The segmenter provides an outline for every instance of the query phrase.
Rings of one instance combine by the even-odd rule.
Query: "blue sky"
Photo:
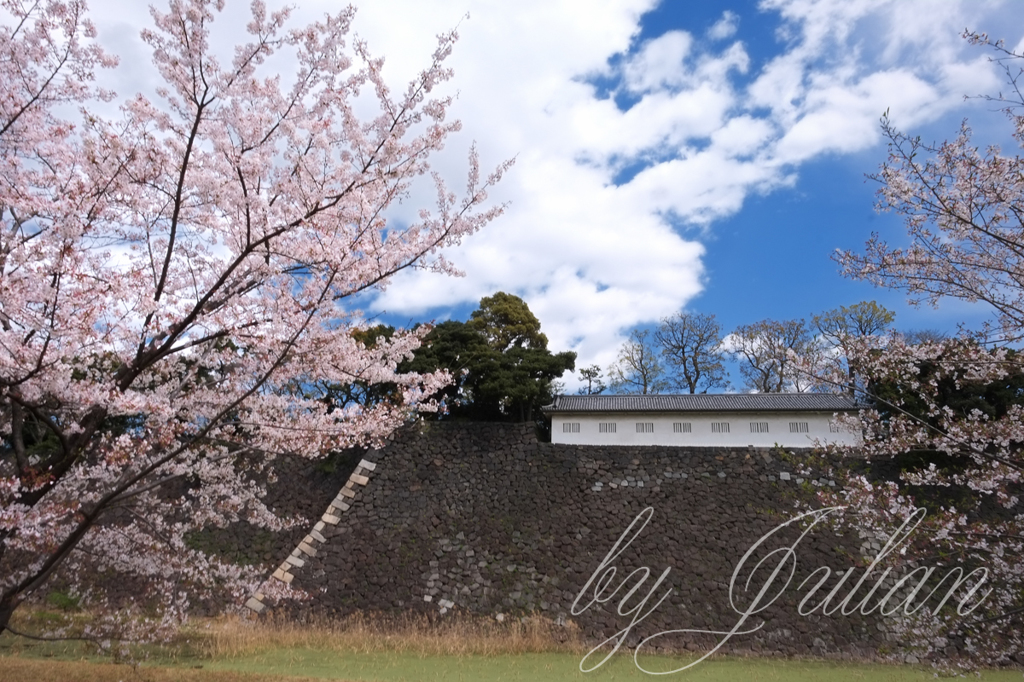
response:
[[[874,185],[864,179],[885,159],[878,119],[887,108],[897,126],[932,140],[952,136],[964,116],[970,117],[981,143],[1011,144],[1002,120],[989,104],[962,96],[998,91],[1003,79],[984,51],[958,37],[965,27],[986,31],[1017,47],[1024,37],[1024,14],[1014,2],[886,0],[773,0],[711,3],[676,0],[520,0],[376,0],[360,5],[354,28],[387,63],[385,71],[397,89],[428,61],[436,34],[458,25],[461,38],[451,62],[456,75],[449,85],[463,129],[434,166],[457,190],[466,174],[466,151],[475,140],[485,169],[513,156],[517,162],[491,198],[508,204],[504,215],[445,256],[466,272],[457,280],[415,271],[396,278],[387,289],[361,300],[367,315],[398,325],[425,320],[464,319],[483,296],[502,290],[521,295],[540,318],[554,350],[577,350],[580,365],[609,365],[630,329],[682,310],[717,314],[726,330],[761,319],[806,317],[829,308],[874,298],[897,312],[897,327],[955,330],[958,323],[979,324],[987,312],[954,302],[937,310],[909,308],[900,294],[841,278],[829,256],[837,248],[859,248],[873,230],[898,240],[900,220],[874,211]],[[145,49],[135,36],[148,20],[143,4],[91,0],[101,40],[123,58],[110,84],[122,94],[152,88]],[[407,221],[432,200],[432,187],[416,187],[390,217]],[[240,28],[247,2],[229,0],[220,29],[226,47]],[[300,25],[338,7],[332,0],[300,0],[293,21]]]

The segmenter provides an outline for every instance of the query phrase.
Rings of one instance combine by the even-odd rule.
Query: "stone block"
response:
[[[364,459],[365,460],[361,460],[358,466],[369,471],[374,471],[376,468],[376,464],[368,461]]]
[[[255,612],[259,613],[263,611],[265,607],[265,605],[254,597],[252,597],[246,602],[245,606]]]
[[[371,611],[393,609],[453,610],[455,595],[466,609],[495,617],[498,610],[535,608],[561,623],[588,572],[584,569],[594,547],[620,536],[632,515],[622,516],[624,497],[629,505],[654,506],[666,530],[679,518],[681,536],[655,541],[642,552],[644,564],[686,566],[691,547],[707,559],[680,590],[684,604],[712,604],[723,594],[718,576],[734,569],[739,557],[759,535],[760,510],[779,511],[789,506],[788,494],[803,495],[805,491],[789,487],[800,476],[828,486],[821,473],[802,474],[801,462],[788,463],[760,448],[653,448],[617,446],[598,448],[536,444],[531,426],[476,424],[436,424],[424,434],[402,432],[384,452],[370,453],[388,465],[377,476],[374,463],[363,461],[343,487],[320,478],[311,481],[336,500],[315,510],[322,514],[280,573],[302,577],[302,587],[317,595],[307,608],[343,611],[349,608]],[[807,655],[813,649],[839,655],[883,645],[886,631],[875,632],[873,618],[813,623],[788,608],[771,623],[775,633],[791,627],[794,636],[746,637],[744,645],[767,655]],[[579,624],[585,636],[602,640],[622,625],[614,610],[595,614]],[[835,565],[830,537],[815,529],[816,542],[802,548],[816,565]],[[398,549],[405,532],[423,537],[423,555],[430,565],[400,560]],[[480,533],[476,515],[491,509],[511,522],[509,533]],[[717,613],[701,611],[693,627],[718,628]],[[651,631],[670,629],[673,620],[659,611],[651,615]],[[858,553],[859,539],[843,543],[850,556],[873,555],[869,544]],[[316,554],[322,548],[317,533],[342,551]],[[301,499],[308,481],[291,486]],[[559,565],[562,557],[574,570],[567,576]],[[562,499],[553,507],[546,502],[553,493]],[[782,485],[776,486],[781,468],[788,468]],[[698,648],[703,644],[686,640],[677,643]],[[266,611],[277,609],[268,597]],[[346,581],[345,590],[331,587]],[[869,638],[858,634],[870,627]],[[585,519],[591,534],[581,529]],[[438,458],[441,470],[430,464]]]

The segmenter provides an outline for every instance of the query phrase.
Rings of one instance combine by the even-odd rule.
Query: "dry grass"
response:
[[[8,657],[1,657],[0,662],[0,675],[4,682],[207,682],[300,682],[306,680],[312,682],[313,678],[301,678],[226,671],[211,671],[196,669],[141,667],[135,668],[121,664],[75,661],[61,661]]]
[[[571,622],[563,626],[543,617],[509,618],[503,623],[488,617],[454,616],[435,618],[419,615],[388,616],[359,614],[342,620],[319,619],[300,623],[270,616],[255,620],[225,618],[209,622],[206,627],[192,631],[193,639],[206,654],[216,659],[246,656],[276,648],[305,648],[356,653],[396,652],[440,656],[494,655],[532,653],[584,653],[590,648],[584,645],[578,628]]]

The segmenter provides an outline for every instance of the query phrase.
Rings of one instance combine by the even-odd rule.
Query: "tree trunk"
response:
[[[6,630],[11,617],[21,601],[14,592],[3,595],[0,599],[0,635]]]

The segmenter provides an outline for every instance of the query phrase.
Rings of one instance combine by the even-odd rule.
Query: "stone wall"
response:
[[[304,520],[317,517],[346,481],[366,451],[354,448],[337,454],[328,460],[313,461],[297,456],[280,456],[274,464],[275,481],[268,483],[264,473],[252,476],[255,483],[266,487],[265,504],[284,517]],[[283,556],[287,556],[309,531],[307,522],[277,533],[242,521],[238,521],[223,528],[209,527],[186,536],[188,546],[214,555],[220,559],[239,565],[260,567],[269,575]],[[34,602],[43,606],[54,593],[61,594],[70,591],[72,585],[80,585],[101,594],[112,607],[156,608],[162,595],[153,591],[149,578],[103,568],[80,558],[84,567],[64,565],[44,589],[33,595]],[[237,606],[237,596],[225,589],[205,596],[190,594],[190,609],[194,615],[211,616]],[[133,516],[115,510],[104,516],[101,522],[110,524],[129,523],[135,520]],[[168,500],[174,500],[188,491],[189,482],[180,482],[165,491]],[[67,571],[78,571],[73,581]]]
[[[275,482],[268,485],[263,476],[257,478],[258,484],[266,486],[267,493],[262,500],[268,507],[285,517],[307,519],[318,517],[348,477],[365,451],[353,449],[338,454],[329,461],[316,461],[294,456],[280,456],[274,464]],[[270,566],[293,549],[309,531],[305,524],[280,532],[272,532],[244,522],[237,522],[222,528],[209,527],[189,538],[191,546],[217,555],[236,564]]]
[[[666,629],[731,630],[740,618],[729,602],[729,583],[738,561],[762,536],[797,514],[798,503],[813,501],[816,490],[832,482],[813,473],[800,475],[809,453],[788,456],[767,450],[539,444],[530,425],[429,423],[402,431],[383,449],[365,455],[374,469],[357,468],[344,514],[335,509],[316,525],[316,542],[293,554],[288,580],[313,598],[290,608],[342,616],[355,611],[426,611],[446,616],[452,612],[509,616],[536,611],[557,620],[571,619],[596,643],[627,627],[632,619],[615,612],[628,588],[574,616],[570,607],[615,543],[643,509],[652,508],[649,524],[616,559],[613,587],[635,570],[647,566],[652,575],[621,610],[634,608],[666,568],[669,574],[642,611],[646,613],[670,586],[671,594],[628,634],[627,645]],[[780,598],[740,629],[764,625],[754,633],[732,637],[724,651],[872,657],[887,641],[880,623],[866,616],[799,616],[796,608],[805,591],[796,589],[813,569],[854,570],[863,551],[860,538],[838,537],[820,525],[801,540],[796,552],[796,575]],[[708,648],[718,636],[686,633],[655,642],[668,648]],[[754,563],[769,551],[797,541],[802,530],[794,524],[776,533]],[[751,595],[738,588],[734,593],[740,604],[750,603]]]

